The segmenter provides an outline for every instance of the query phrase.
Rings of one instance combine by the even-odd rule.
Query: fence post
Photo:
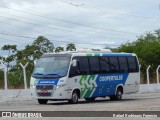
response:
[[[147,68],[146,72],[147,74],[147,84],[149,84],[150,83],[149,78],[149,70],[151,66],[149,65]]]
[[[28,61],[24,67],[20,62],[20,66],[22,67],[23,71],[24,81],[24,85],[25,89],[27,89],[27,85],[26,76],[26,68],[28,64]]]
[[[34,66],[36,66],[36,63],[37,65],[38,60],[34,60]]]
[[[156,70],[157,78],[157,84],[159,84],[159,71],[160,65],[159,65]]]
[[[141,65],[139,65],[139,72],[140,82],[141,84]]]
[[[4,73],[4,87],[6,91],[8,89],[7,78],[7,69],[4,63],[3,64],[3,60],[0,60],[0,64],[2,65]]]

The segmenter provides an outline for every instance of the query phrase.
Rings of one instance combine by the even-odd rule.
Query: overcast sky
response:
[[[152,31],[160,28],[160,0],[96,0],[0,0],[0,48],[6,44],[13,44],[17,45],[19,49],[23,49],[25,45],[32,43],[34,39],[41,35],[46,37],[54,43],[55,47],[60,46],[64,46],[70,42],[75,43],[77,48],[104,48],[106,45],[112,47],[118,47],[119,45],[128,41],[132,41],[136,40],[137,36],[144,34],[148,31]],[[1,50],[0,55],[4,54]]]

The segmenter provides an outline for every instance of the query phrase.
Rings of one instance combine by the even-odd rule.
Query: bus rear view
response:
[[[46,104],[50,100],[67,100],[71,103],[77,103],[79,99],[84,99],[88,101],[92,101],[99,97],[104,97],[108,96],[112,100],[121,100],[123,94],[128,93],[133,93],[138,92],[140,82],[139,63],[136,55],[131,53],[109,53],[95,52],[91,53],[77,52],[72,52],[70,53],[44,54],[39,60],[35,67],[31,78],[30,85],[31,95],[38,100],[39,104]]]

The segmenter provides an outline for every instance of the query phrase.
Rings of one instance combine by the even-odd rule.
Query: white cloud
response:
[[[160,10],[158,8],[158,1],[148,0],[136,0],[132,1],[124,0],[100,0],[102,1],[94,0],[62,0],[64,1],[68,1],[68,3],[63,2],[60,0],[14,0],[14,2],[10,0],[5,0],[5,2],[0,1],[0,26],[1,27],[0,32],[7,31],[4,33],[12,33],[18,35],[28,36],[36,38],[40,35],[45,35],[48,39],[53,40],[70,42],[87,43],[93,43],[90,45],[86,44],[79,44],[75,45],[79,48],[83,47],[87,48],[88,47],[104,47],[104,45],[92,45],[94,43],[100,44],[105,43],[113,43],[111,45],[118,45],[124,43],[128,41],[136,40],[136,36],[142,34],[146,31],[151,31],[159,27]],[[1,40],[0,48],[5,44],[16,44],[20,47],[18,48],[22,48],[27,44],[24,42],[31,43],[34,39],[18,38],[9,36],[1,35],[0,33],[0,42]],[[47,16],[45,17],[38,17],[38,16],[12,10],[13,9],[24,11],[43,16]],[[54,42],[55,46],[65,45],[65,43]],[[156,19],[150,19],[142,16],[151,16],[158,18]],[[11,9],[2,8],[1,6],[5,6],[11,8]],[[55,37],[52,35],[59,36],[65,36],[63,37]],[[80,24],[88,26],[94,26],[92,27],[86,27]],[[140,33],[138,34],[131,34],[128,32],[135,33]],[[72,24],[69,22],[77,23],[79,24]],[[29,22],[33,24],[24,23],[25,22]],[[7,39],[9,40],[2,40],[1,38]],[[117,32],[115,31],[125,31],[123,32]],[[76,5],[83,5],[81,6],[74,6]],[[11,19],[8,19],[3,17],[7,17]],[[98,28],[105,28],[103,29],[96,29]],[[135,17],[137,16],[141,16],[143,17]],[[58,18],[61,21],[57,21]],[[61,22],[63,21],[69,21],[67,22]],[[21,42],[15,42],[19,40]],[[45,18],[48,17],[53,19]],[[19,22],[23,20],[24,22]],[[8,25],[4,23],[5,21]],[[72,5],[69,3],[73,3]],[[37,24],[39,25],[32,25]]]

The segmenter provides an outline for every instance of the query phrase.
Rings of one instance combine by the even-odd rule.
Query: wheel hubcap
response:
[[[119,92],[117,93],[118,99],[121,99],[122,94],[121,91],[117,91]]]
[[[73,94],[73,101],[76,102],[77,102],[77,95],[75,94]]]

